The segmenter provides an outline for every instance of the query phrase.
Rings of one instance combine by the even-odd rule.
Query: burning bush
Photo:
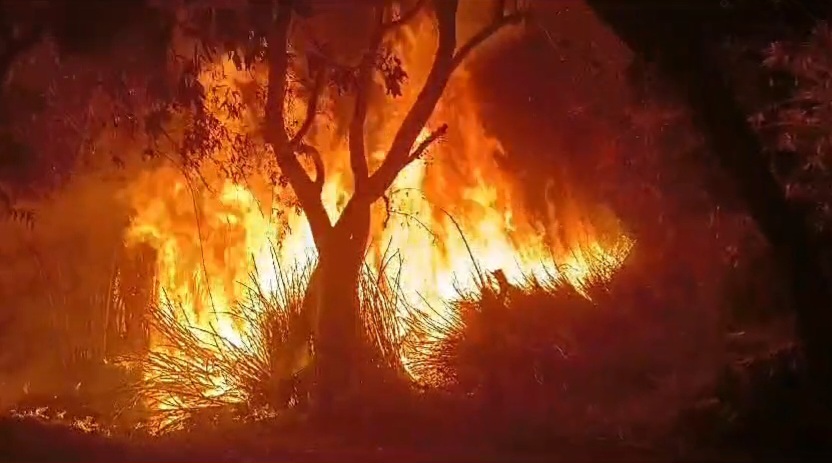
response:
[[[419,374],[443,385],[451,394],[465,398],[478,412],[475,427],[516,444],[538,445],[550,438],[592,434],[606,438],[634,440],[651,438],[675,420],[679,411],[711,381],[716,368],[711,345],[720,330],[711,317],[697,312],[696,302],[676,307],[664,306],[675,299],[631,290],[646,283],[629,272],[617,273],[616,280],[629,280],[622,284],[605,284],[602,271],[596,281],[578,289],[563,281],[547,284],[530,280],[524,285],[508,285],[497,272],[474,293],[465,293],[454,304],[438,342],[416,363]],[[662,283],[673,284],[666,277]]]
[[[306,267],[287,275],[277,271],[311,251],[320,257],[348,246],[366,264],[358,288],[369,360],[380,371],[408,371],[419,381],[432,384],[469,383],[470,346],[462,348],[464,361],[441,367],[443,354],[454,358],[453,339],[481,330],[467,314],[495,314],[516,302],[494,302],[482,282],[477,309],[466,308],[472,297],[453,304],[452,280],[460,276],[459,289],[463,294],[476,294],[477,282],[468,275],[501,269],[515,287],[526,274],[553,281],[552,267],[568,262],[570,269],[557,276],[574,285],[569,300],[579,300],[593,265],[583,249],[614,255],[609,268],[617,268],[632,243],[617,220],[597,220],[596,214],[569,193],[569,184],[545,188],[545,208],[530,208],[525,190],[500,166],[499,157],[507,154],[500,141],[487,133],[478,114],[478,100],[470,71],[463,67],[438,88],[423,121],[403,131],[409,109],[417,105],[436,68],[436,52],[422,45],[422,38],[440,39],[434,26],[441,19],[445,37],[455,37],[455,11],[442,9],[413,16],[394,34],[383,34],[373,48],[406,68],[409,84],[385,93],[374,85],[371,53],[366,63],[365,121],[349,125],[341,116],[355,101],[326,83],[339,71],[314,69],[312,61],[292,60],[281,73],[271,72],[275,57],[263,56],[243,67],[236,47],[231,53],[201,53],[172,64],[182,72],[181,100],[161,117],[144,119],[148,138],[117,150],[154,158],[131,176],[120,197],[130,208],[130,224],[120,237],[129,246],[141,244],[153,249],[153,297],[150,306],[151,332],[141,351],[128,356],[142,376],[135,389],[164,429],[174,428],[205,411],[231,408],[246,416],[302,405],[309,386],[305,373],[315,346],[310,344],[310,312],[302,309],[311,278]],[[288,113],[269,123],[309,120],[298,133],[290,123],[282,131],[301,143],[286,150],[262,128],[276,106]],[[364,169],[384,173],[391,165],[397,170],[367,197],[359,193],[354,161],[358,155],[366,160]],[[317,190],[306,196],[287,175],[313,167],[320,173],[307,184]],[[272,101],[283,94],[259,97],[275,88],[274,79],[281,79],[294,98],[285,105]],[[366,223],[368,229],[360,232],[341,227],[354,214],[348,204],[358,204],[356,223]],[[388,266],[385,245],[406,253],[395,269]],[[319,247],[330,225],[338,228],[337,245]],[[297,76],[316,73],[316,91],[310,92]],[[289,30],[279,46],[292,49],[299,37],[288,38]],[[533,302],[535,285],[529,286],[528,295],[508,298]],[[180,52],[191,48],[190,40],[171,46]],[[336,292],[338,278],[318,290]],[[530,310],[530,321],[544,316],[542,308]],[[557,336],[546,334],[540,343],[561,342]],[[454,233],[461,228],[471,231],[468,240]],[[474,253],[482,263],[469,273]],[[419,226],[430,229],[435,237],[419,233]],[[519,14],[504,18],[505,24],[521,19]],[[285,20],[296,13],[282,6]],[[493,325],[487,335],[502,337]],[[404,155],[407,162],[384,162]],[[390,157],[388,146],[396,146],[396,156]],[[328,266],[338,267],[338,259],[330,258]],[[365,243],[352,242],[359,233]],[[459,223],[444,211],[453,210]],[[482,325],[494,323],[487,315]],[[435,310],[417,310],[423,304]],[[250,285],[240,285],[250,275]]]
[[[510,397],[524,396],[538,405],[548,402],[550,406],[561,399],[550,387],[576,348],[573,331],[577,323],[597,311],[590,298],[608,279],[610,270],[619,266],[621,261],[595,262],[593,275],[586,276],[583,285],[573,284],[553,273],[541,281],[531,276],[522,284],[511,284],[501,271],[486,277],[472,256],[472,261],[481,285],[474,291],[458,288],[460,297],[441,310],[409,303],[403,293],[390,256],[381,259],[388,264],[375,271],[367,265],[359,283],[360,304],[365,342],[373,368],[363,370],[375,377],[362,379],[365,396],[379,398],[392,390],[374,391],[374,383],[418,384],[430,387],[445,387],[457,392],[472,393],[501,415],[524,412],[507,408]],[[273,251],[275,284],[264,288],[263,279],[253,274],[245,288],[246,295],[226,313],[202,311],[211,321],[193,319],[176,301],[163,296],[152,309],[152,344],[155,348],[135,359],[144,375],[135,389],[152,414],[152,427],[156,432],[177,429],[199,417],[215,419],[223,412],[232,411],[237,418],[255,419],[293,408],[303,410],[314,382],[312,363],[314,344],[310,322],[305,316],[304,302],[313,261],[287,272],[281,270]]]
[[[509,285],[498,272],[474,293],[465,293],[454,305],[438,343],[418,366],[422,374],[456,392],[473,398],[490,423],[503,422],[508,429],[542,419],[549,425],[554,408],[568,405],[570,391],[574,378],[566,378],[567,373],[574,376],[575,370],[570,364],[581,348],[576,330],[597,311],[597,306],[567,283],[542,284],[533,280],[523,286]]]
[[[37,203],[37,224],[31,229],[15,223],[0,223],[0,260],[4,261],[0,274],[0,296],[4,303],[0,324],[3,329],[0,348],[0,408],[34,409],[46,405],[65,412],[83,405],[84,416],[111,417],[122,404],[121,398],[114,390],[131,379],[123,370],[107,360],[124,344],[121,306],[113,295],[115,267],[122,247],[120,230],[127,218],[112,192],[119,187],[103,175],[91,175],[74,179],[55,196]]]
[[[145,373],[143,379],[135,385],[136,391],[152,415],[152,426],[156,432],[177,429],[199,416],[215,418],[230,408],[238,418],[256,418],[274,415],[282,410],[305,407],[312,383],[312,332],[303,310],[304,298],[314,260],[291,271],[282,271],[275,266],[274,273],[279,276],[276,287],[264,288],[254,275],[246,286],[246,297],[232,306],[230,312],[214,320],[233,320],[234,331],[215,322],[201,323],[191,319],[176,301],[164,298],[162,303],[152,308],[152,329],[158,348],[131,360]],[[397,315],[396,295],[383,274],[375,274],[367,270],[360,281],[361,310],[365,328],[364,334],[375,372],[384,376],[402,377],[401,350],[402,327]]]

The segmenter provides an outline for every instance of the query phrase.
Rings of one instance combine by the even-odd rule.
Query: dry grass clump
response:
[[[130,359],[143,373],[143,378],[133,386],[138,396],[151,412],[160,431],[178,428],[190,420],[211,410],[217,411],[231,408],[239,415],[254,417],[266,410],[287,407],[295,391],[285,389],[291,385],[275,383],[276,352],[287,343],[302,302],[309,275],[308,266],[299,266],[289,271],[275,272],[280,276],[275,292],[264,291],[253,277],[246,287],[246,297],[217,316],[222,316],[245,328],[239,330],[240,339],[228,339],[213,322],[208,329],[198,326],[194,320],[189,320],[187,314],[176,301],[168,299],[151,309],[151,330],[160,347],[138,357]]]
[[[590,274],[565,268],[511,286],[501,272],[487,275],[471,256],[479,287],[459,292],[458,298],[443,308],[415,307],[405,296],[389,263],[399,256],[385,253],[380,269],[364,268],[359,284],[360,307],[369,355],[363,356],[373,368],[361,368],[362,379],[363,395],[374,400],[388,400],[390,381],[398,385],[415,383],[442,389],[460,397],[470,397],[502,422],[544,420],[558,407],[570,406],[567,398],[583,388],[581,381],[595,381],[598,370],[591,367],[592,358],[581,359],[582,351],[595,340],[584,332],[597,328],[597,321],[610,315],[590,300],[606,291],[604,284],[620,263],[585,251],[576,261],[588,264]],[[246,289],[247,297],[224,314],[240,322],[241,339],[229,340],[213,325],[208,329],[197,327],[172,300],[155,309],[152,324],[157,348],[138,360],[145,377],[135,386],[143,402],[153,411],[161,428],[174,429],[200,416],[217,416],[216,410],[233,410],[236,417],[254,418],[305,405],[312,379],[303,369],[286,373],[287,355],[298,353],[298,343],[308,343],[307,357],[291,364],[310,364],[313,347],[307,327],[303,328],[302,304],[314,264],[313,260],[288,272],[274,266],[279,281],[274,291],[265,291],[254,276]],[[379,384],[388,391],[375,390]]]
[[[436,341],[426,344],[413,369],[456,396],[468,401],[479,417],[475,422],[485,433],[494,433],[518,445],[541,444],[551,438],[591,434],[616,439],[638,440],[668,422],[688,397],[688,390],[698,390],[701,386],[683,375],[686,370],[696,372],[699,367],[697,349],[707,350],[707,340],[679,335],[679,331],[692,329],[687,319],[677,317],[684,309],[661,310],[641,305],[648,301],[628,287],[644,281],[629,281],[622,292],[622,285],[605,285],[610,269],[600,267],[598,273],[583,285],[571,285],[561,279],[531,280],[517,285],[499,284],[499,276],[480,279],[484,282],[475,293],[462,293],[441,323],[433,323],[431,329],[442,330]]]
[[[259,285],[254,274],[246,288],[246,297],[225,314],[239,323],[240,340],[227,339],[213,324],[207,329],[198,327],[173,300],[152,309],[152,330],[162,346],[132,361],[145,373],[143,379],[134,385],[137,395],[152,413],[156,433],[180,428],[196,419],[208,418],[215,420],[223,413],[231,411],[234,419],[255,419],[266,416],[273,417],[282,410],[305,405],[311,384],[310,368],[288,372],[289,365],[309,363],[309,358],[286,362],[288,355],[312,356],[311,352],[297,346],[305,342],[312,349],[311,334],[303,324],[302,307],[305,293],[315,262],[311,260],[289,271],[275,267],[275,274],[279,276],[275,290],[269,291]],[[376,372],[400,378],[403,371],[400,360],[401,335],[395,297],[383,274],[368,271],[362,275],[360,283],[361,310],[372,363]]]
[[[525,389],[546,389],[541,387],[557,366],[570,356],[576,347],[572,330],[577,320],[586,318],[596,311],[596,306],[582,293],[589,289],[588,285],[580,290],[555,277],[545,280],[530,279],[521,285],[509,285],[498,271],[493,275],[480,278],[481,286],[473,291],[459,291],[459,299],[448,302],[450,309],[442,311],[443,317],[421,317],[418,322],[430,325],[420,330],[435,333],[433,338],[422,343],[420,354],[411,367],[418,376],[464,394],[480,396],[491,395],[490,401],[500,396],[526,395]]]
[[[106,359],[123,342],[117,321],[122,312],[112,290],[120,243],[109,222],[97,229],[96,237],[89,237],[89,223],[95,223],[95,208],[85,198],[94,194],[86,191],[73,190],[78,196],[61,197],[38,205],[39,215],[36,229],[26,229],[18,224],[0,223],[0,262],[0,298],[4,303],[0,317],[0,414],[17,412],[29,414],[48,402],[50,410],[72,416],[74,407],[85,406],[84,416],[95,416],[97,420],[114,415],[124,399],[111,391],[132,378]],[[76,203],[81,204],[85,214],[68,218],[66,210],[76,210]]]

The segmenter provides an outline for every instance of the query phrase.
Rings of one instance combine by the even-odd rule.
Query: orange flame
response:
[[[416,161],[402,171],[389,191],[390,211],[381,202],[374,206],[372,235],[366,259],[368,267],[379,270],[386,250],[399,250],[401,257],[395,268],[408,305],[448,310],[445,302],[458,296],[458,290],[474,290],[477,286],[473,257],[482,272],[502,270],[510,282],[522,284],[529,275],[545,281],[560,277],[580,290],[600,269],[615,270],[629,252],[632,243],[614,224],[600,233],[574,200],[562,199],[555,211],[553,184],[547,187],[548,210],[534,215],[524,204],[522,192],[497,164],[497,157],[506,155],[501,143],[485,131],[479,116],[470,71],[463,67],[456,72],[432,118],[450,126],[448,137],[431,148],[428,159]],[[157,288],[161,304],[167,297],[182,304],[181,322],[189,324],[199,338],[210,327],[229,342],[242,347],[242,334],[254,328],[223,314],[245,294],[242,285],[256,269],[258,282],[265,291],[276,291],[279,277],[273,259],[284,269],[316,253],[304,214],[284,204],[292,192],[271,186],[264,178],[251,178],[246,184],[234,183],[207,165],[200,174],[214,190],[213,194],[188,182],[174,167],[163,167],[144,174],[130,187],[130,200],[136,212],[126,242],[145,242],[157,249]],[[424,37],[435,33],[427,17],[402,32],[396,46],[410,76],[401,98],[378,98],[367,126],[372,127],[368,140],[371,167],[377,166],[407,110],[413,103],[433,61],[433,48],[424,43]],[[334,124],[319,123],[309,139],[323,155],[327,176],[322,199],[331,218],[336,218],[353,188],[346,144],[333,130]],[[201,77],[205,89],[237,87],[261,76],[236,69],[230,60],[219,62]],[[248,131],[258,123],[230,118],[220,106],[209,108],[233,130]],[[205,395],[220,394],[228,385],[218,378],[214,390],[205,390]],[[223,145],[215,157],[228,160],[232,147]],[[162,340],[153,338],[150,348],[157,351],[167,350]],[[289,109],[291,113],[303,114],[303,103]],[[409,316],[405,303],[401,303],[401,316]],[[170,407],[182,403],[172,397]],[[424,128],[420,140],[430,132]],[[334,117],[330,112],[319,117]]]

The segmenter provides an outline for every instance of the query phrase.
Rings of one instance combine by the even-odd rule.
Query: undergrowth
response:
[[[599,273],[577,288],[554,274],[511,284],[500,272],[490,274],[475,267],[477,287],[463,290],[445,308],[412,304],[399,287],[395,273],[365,269],[360,284],[361,309],[367,338],[380,371],[404,385],[408,395],[392,397],[383,391],[365,396],[372,400],[401,401],[386,405],[425,415],[436,423],[464,423],[464,432],[493,435],[511,442],[532,446],[561,435],[590,434],[617,439],[637,440],[646,434],[645,427],[665,425],[700,384],[679,378],[689,370],[698,375],[696,359],[703,344],[700,334],[680,335],[681,329],[691,330],[688,318],[667,322],[668,314],[642,298],[621,290],[644,283],[629,277],[626,266],[617,273],[613,284],[606,284],[611,268],[596,264]],[[299,319],[312,262],[290,269],[275,268],[278,281],[273,289],[260,287],[256,273],[244,285],[246,297],[220,314],[239,323],[241,339],[231,339],[216,326],[199,329],[174,300],[162,298],[163,303],[153,308],[151,324],[156,350],[124,360],[141,378],[129,386],[135,397],[133,405],[154,416],[147,428],[156,432],[263,419],[292,421],[302,414],[310,385],[303,371],[296,371],[288,381],[281,367]],[[691,315],[697,324],[708,324],[701,316]],[[432,406],[442,412],[427,412]],[[673,308],[680,313],[688,308]]]
[[[182,428],[195,419],[213,418],[230,410],[236,419],[274,418],[285,410],[304,408],[312,385],[310,375],[312,340],[302,314],[304,296],[314,265],[314,260],[287,270],[275,265],[276,284],[270,291],[260,286],[256,271],[245,286],[246,297],[216,316],[232,320],[241,338],[232,339],[213,322],[207,330],[196,325],[177,302],[166,298],[152,309],[151,325],[156,347],[148,353],[125,359],[127,363],[144,372],[143,378],[132,386],[138,397],[151,413],[154,432],[164,432]],[[405,376],[401,362],[403,321],[396,305],[397,300],[383,274],[366,269],[362,274],[360,284],[361,314],[376,373],[397,378]],[[307,365],[295,371],[291,365]]]

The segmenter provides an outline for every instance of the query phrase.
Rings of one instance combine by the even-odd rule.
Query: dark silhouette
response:
[[[807,359],[819,393],[827,396],[832,389],[832,338],[828,335],[832,324],[832,293],[820,259],[819,244],[803,213],[788,202],[784,191],[768,167],[762,143],[747,121],[748,116],[737,103],[735,94],[714,56],[714,46],[727,37],[786,27],[809,29],[821,18],[828,17],[832,9],[832,3],[823,1],[765,2],[680,1],[643,1],[587,0],[589,4],[632,50],[657,65],[664,76],[684,98],[693,115],[694,122],[705,136],[719,162],[735,183],[739,194],[775,252],[791,282],[792,296]]]

